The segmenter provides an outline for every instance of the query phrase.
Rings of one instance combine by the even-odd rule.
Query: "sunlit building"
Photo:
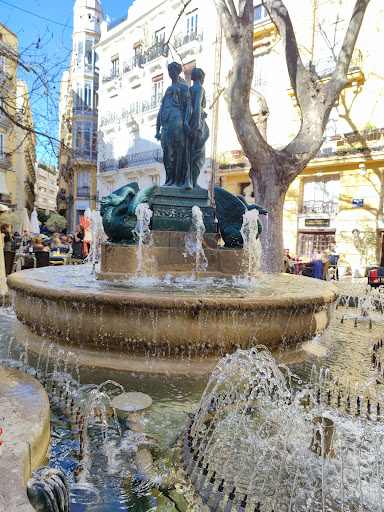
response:
[[[59,171],[59,190],[57,199],[58,211],[67,217],[67,231],[73,231],[87,208],[95,209],[96,205],[97,142],[97,127],[99,68],[98,58],[94,48],[100,37],[100,26],[104,17],[102,8],[99,0],[76,0],[74,7],[74,22],[73,41],[70,70],[63,75],[60,97],[60,142],[58,167]]]
[[[348,70],[349,85],[344,89],[331,113],[324,135],[324,143],[318,154],[292,184],[286,196],[284,215],[284,245],[295,255],[308,257],[316,247],[320,251],[328,247],[331,241],[336,240],[342,256],[341,261],[353,268],[376,260],[384,264],[383,232],[384,228],[383,203],[384,141],[384,81],[384,63],[381,55],[382,29],[384,10],[380,0],[372,0],[368,7]],[[273,147],[282,148],[291,141],[300,127],[299,111],[290,84],[281,43],[275,27],[261,3],[254,10],[254,46],[255,68],[252,88],[265,96],[270,112],[268,120],[267,140]],[[316,80],[323,82],[328,80],[333,70],[355,2],[313,1],[299,6],[292,0],[286,1],[297,35],[304,64],[311,68]],[[241,148],[233,131],[224,100],[220,97],[217,154],[215,169],[215,182],[233,193],[245,195],[249,201],[253,201],[249,177],[250,165]],[[255,95],[251,93],[251,109],[257,122],[260,107]],[[223,45],[222,76],[227,75],[225,50]]]
[[[110,25],[102,24],[100,41],[96,46],[100,64],[99,113],[98,188],[100,197],[104,196],[129,182],[138,181],[140,188],[154,182],[164,184],[165,174],[160,143],[155,139],[157,114],[165,91],[171,84],[167,67],[173,61],[181,62],[183,67],[181,76],[190,87],[192,69],[196,67],[202,68],[206,74],[204,84],[207,100],[207,122],[212,133],[213,125],[212,105],[214,94],[215,70],[215,44],[217,24],[217,16],[213,2],[205,2],[201,0],[192,0],[178,18],[183,6],[181,0],[151,1],[136,0],[123,17]],[[208,187],[211,175],[211,150],[209,142],[206,148],[206,161],[199,178],[199,185]]]

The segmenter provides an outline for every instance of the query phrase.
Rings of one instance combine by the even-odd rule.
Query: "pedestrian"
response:
[[[72,245],[73,253],[73,258],[79,259],[83,259],[84,255],[84,242],[85,230],[83,226],[79,225],[78,225],[76,229],[76,232],[74,236],[74,240]]]
[[[9,224],[1,224],[0,228],[2,239],[4,250],[5,251],[11,251],[12,249],[12,238],[11,228]]]

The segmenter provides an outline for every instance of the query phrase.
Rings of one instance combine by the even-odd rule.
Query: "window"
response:
[[[165,40],[165,27],[163,27],[155,32],[155,37],[156,43],[164,42]]]
[[[77,179],[78,177],[77,184],[77,192],[78,196],[81,195],[87,195],[90,193],[91,181],[91,172],[87,170],[80,170],[79,169]]]
[[[84,91],[84,103],[85,107],[91,107],[92,105],[92,83],[90,82],[85,82]]]
[[[112,65],[112,76],[116,77],[119,73],[119,54],[115,54],[111,59]]]
[[[45,193],[47,191],[46,187],[39,186],[39,191]]]
[[[197,32],[198,20],[198,16],[197,9],[187,14],[187,34],[194,32]]]
[[[48,203],[51,205],[56,205],[56,202],[54,200],[50,199],[49,199]]]
[[[152,78],[153,85],[152,86],[152,101],[154,109],[159,103],[160,105],[163,95],[163,74],[162,74]]]
[[[38,202],[41,203],[45,204],[47,203],[47,199],[43,197],[39,196],[41,197],[38,197]]]
[[[159,184],[160,180],[160,178],[158,174],[154,175],[149,175],[149,182],[150,184],[153,183]]]
[[[6,110],[6,105],[3,98],[0,97],[0,108],[1,106],[0,113],[0,117],[1,119],[5,119],[6,117],[4,112],[2,111],[5,110]],[[2,109],[4,110],[1,110]]]
[[[83,41],[80,41],[78,45],[77,60],[77,66],[78,68],[82,66],[83,58],[83,45],[84,47]]]
[[[340,179],[339,175],[332,175],[330,176],[312,177],[304,179],[303,197],[302,208],[302,213],[331,213],[335,214],[338,212],[339,198],[339,189]]]
[[[257,24],[267,21],[268,15],[267,11],[266,10],[261,4],[254,6],[254,23]]]
[[[1,55],[0,58],[0,76],[8,74],[7,73],[7,59],[5,55]]]
[[[6,136],[4,133],[0,133],[0,158],[3,159],[5,158],[6,142]]]
[[[93,56],[93,52],[92,48],[93,44],[93,39],[90,38],[86,38],[85,45],[85,68],[88,70],[92,70]]]

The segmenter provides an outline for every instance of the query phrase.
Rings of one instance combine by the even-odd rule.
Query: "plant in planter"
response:
[[[366,229],[362,232],[355,228],[352,233],[353,237],[353,244],[355,248],[356,248],[360,255],[360,263],[366,265],[374,262],[376,258],[376,233],[374,229],[370,227],[366,227]]]

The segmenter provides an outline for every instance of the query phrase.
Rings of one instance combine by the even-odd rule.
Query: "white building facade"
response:
[[[171,83],[166,66],[174,60],[183,65],[182,77],[190,87],[192,69],[196,67],[203,69],[206,75],[204,84],[207,100],[207,121],[211,134],[214,129],[214,117],[211,107],[215,93],[215,45],[217,26],[217,16],[213,2],[194,0],[187,7],[176,24],[177,18],[184,4],[179,0],[136,0],[123,18],[110,25],[102,24],[100,41],[95,48],[99,55],[100,71],[99,103],[98,188],[99,199],[131,181],[137,181],[140,188],[154,182],[164,185],[165,174],[160,143],[155,138],[157,116],[164,92]],[[206,143],[206,161],[199,178],[199,185],[207,189],[211,175],[211,140]]]

